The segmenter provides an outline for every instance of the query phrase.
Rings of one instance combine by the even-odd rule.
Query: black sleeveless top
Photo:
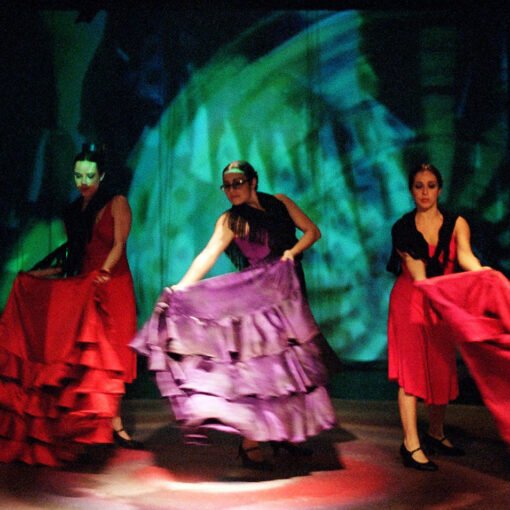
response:
[[[392,227],[392,251],[386,269],[398,276],[402,272],[401,263],[401,258],[398,251],[408,253],[412,258],[423,260],[426,266],[426,273],[427,277],[439,276],[444,274],[444,270],[448,262],[450,242],[458,215],[441,210],[440,211],[443,216],[443,223],[439,231],[439,239],[434,254],[430,258],[428,244],[421,233],[417,230],[415,222],[416,209],[401,217]],[[441,255],[443,255],[441,263]]]
[[[267,242],[270,252],[266,259],[279,258],[285,250],[289,249],[297,243],[296,227],[284,203],[272,195],[258,191],[257,196],[264,211],[245,204],[231,207],[227,212],[228,227],[233,231],[236,237],[263,244]],[[237,269],[243,269],[249,265],[247,260],[233,240],[226,249],[226,253]],[[301,254],[295,258],[298,262],[302,258]]]

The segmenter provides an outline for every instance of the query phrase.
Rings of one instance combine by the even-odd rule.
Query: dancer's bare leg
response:
[[[436,439],[441,440],[444,438],[444,424],[446,412],[446,405],[428,405],[429,419],[429,423],[428,434]],[[447,439],[444,439],[443,443],[445,446],[452,447],[452,443]]]
[[[124,428],[123,425],[122,418],[119,416],[117,416],[112,419],[112,425],[113,429],[117,434],[117,435],[126,440],[131,440],[132,438],[131,437]]]
[[[405,393],[404,389],[400,387],[398,394],[398,402],[400,415],[403,431],[403,442],[406,449],[411,452],[420,447],[420,442],[417,425],[417,399],[415,396]],[[413,453],[413,459],[418,462],[425,463],[429,460],[426,456],[422,449]]]

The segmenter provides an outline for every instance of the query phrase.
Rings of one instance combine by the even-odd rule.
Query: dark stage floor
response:
[[[0,509],[88,509],[121,510],[169,509],[174,510],[234,510],[431,509],[482,509],[501,510],[510,508],[510,456],[497,435],[491,418],[484,406],[459,404],[450,405],[448,417],[449,433],[468,453],[462,458],[434,457],[441,469],[434,473],[423,473],[402,467],[398,454],[401,437],[395,401],[363,401],[335,399],[339,427],[308,441],[315,454],[303,461],[283,454],[274,459],[274,470],[270,473],[261,473],[243,468],[236,458],[238,439],[231,435],[211,433],[209,446],[186,446],[163,401],[153,399],[141,400],[125,400],[125,415],[137,438],[146,441],[147,451],[116,449],[101,450],[90,462],[58,469],[17,464],[0,465]]]

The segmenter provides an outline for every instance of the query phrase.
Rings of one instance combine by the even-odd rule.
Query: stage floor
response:
[[[501,510],[510,508],[510,454],[498,437],[489,413],[483,406],[454,404],[448,410],[448,433],[468,453],[462,458],[433,457],[440,467],[439,472],[425,473],[403,467],[398,454],[401,438],[396,401],[374,401],[334,400],[339,423],[337,428],[310,440],[307,444],[315,450],[311,458],[297,459],[283,453],[274,459],[273,472],[263,473],[243,468],[237,458],[238,437],[215,432],[210,434],[210,444],[206,446],[186,446],[163,400],[126,400],[124,414],[137,439],[145,441],[147,451],[134,451],[117,448],[101,449],[87,462],[58,469],[17,464],[0,464],[0,508],[15,509],[194,510],[317,510],[350,509],[480,509]],[[420,408],[421,422],[424,418],[424,409]]]

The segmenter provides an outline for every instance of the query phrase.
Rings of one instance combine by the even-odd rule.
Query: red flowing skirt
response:
[[[425,308],[425,317],[427,325],[434,328],[439,322],[448,327],[450,344],[458,348],[464,361],[480,392],[485,404],[491,413],[501,436],[505,442],[510,444],[510,284],[503,274],[493,270],[460,273],[429,279],[418,283],[417,287],[423,292]]]
[[[30,464],[58,465],[75,458],[86,445],[112,442],[111,419],[118,414],[118,405],[124,390],[124,383],[132,374],[127,374],[118,349],[109,339],[113,322],[108,307],[109,299],[106,287],[96,285],[93,281],[97,273],[65,279],[41,279],[22,272],[17,276],[0,322],[0,461],[9,462],[17,460]]]
[[[456,367],[456,350],[449,338],[450,333],[443,323],[437,322],[432,325],[426,321],[424,306],[424,297],[408,273],[403,273],[396,281],[390,296],[388,327],[388,376],[402,387],[406,393],[424,400],[426,404],[444,405],[458,396],[458,381]]]

